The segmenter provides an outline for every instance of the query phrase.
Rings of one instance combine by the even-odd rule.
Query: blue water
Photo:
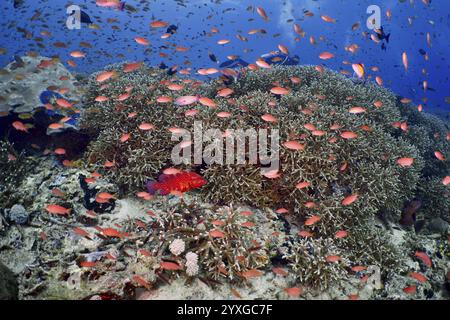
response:
[[[13,0],[5,0],[0,3],[2,15],[0,38],[0,47],[7,49],[7,53],[0,56],[0,68],[12,61],[15,54],[22,55],[32,50],[46,56],[58,55],[66,66],[69,59],[76,60],[78,68],[68,67],[71,71],[85,74],[100,70],[106,65],[124,60],[133,61],[144,61],[150,65],[157,65],[163,62],[169,66],[178,65],[180,69],[191,67],[193,71],[205,67],[218,67],[208,57],[208,52],[213,52],[222,63],[228,55],[237,55],[252,64],[263,54],[277,49],[278,43],[287,46],[291,55],[299,55],[301,64],[322,64],[335,70],[345,70],[353,72],[351,66],[343,64],[344,60],[365,65],[367,74],[380,75],[385,85],[400,95],[410,98],[417,104],[422,103],[427,111],[443,114],[450,112],[450,104],[444,100],[450,95],[449,68],[450,42],[448,36],[450,32],[450,0],[432,0],[428,6],[421,0],[356,1],[334,0],[291,0],[277,1],[271,0],[251,1],[225,0],[207,1],[203,0],[165,1],[126,1],[140,11],[136,13],[99,7],[94,0],[88,1],[75,0],[70,2],[61,0],[43,1],[25,1],[21,9],[13,9]],[[371,30],[366,27],[368,5],[378,5],[381,9],[381,24],[391,36],[386,51],[370,39]],[[66,6],[70,4],[80,5],[102,29],[94,30],[82,25],[82,30],[68,30],[65,23],[67,18]],[[149,24],[154,20],[162,20],[178,26],[178,32],[169,39],[160,39],[166,28],[152,29]],[[295,22],[307,33],[297,42],[293,28]],[[73,59],[68,54],[76,49],[88,53],[85,59]],[[133,38],[138,36],[147,38],[151,43],[149,47],[138,45]],[[324,51],[335,53],[335,58],[323,61],[317,56]],[[263,7],[269,17],[269,22],[262,19],[255,10],[257,6]],[[15,29],[20,26],[33,34],[32,39],[26,39]],[[402,52],[408,53],[409,71],[405,72],[402,62]],[[360,48],[354,55],[344,49],[349,44],[357,44]],[[264,29],[266,34],[247,35],[251,29]],[[327,23],[321,19],[322,14],[336,19],[336,23]],[[35,37],[42,37],[45,48],[37,48]],[[68,48],[57,48],[52,44],[58,41],[66,42]],[[172,44],[189,48],[188,52],[177,52]],[[80,41],[89,42],[93,48],[89,49],[80,47]],[[424,91],[421,84],[425,79],[432,90]],[[221,39],[230,39],[230,43],[224,46],[216,43]],[[419,48],[425,50],[429,57],[427,62],[419,52]],[[432,48],[427,45],[426,32],[431,34]],[[236,38],[237,33],[249,38],[247,43]],[[38,9],[42,16],[31,22],[31,18]],[[49,38],[39,34],[46,29],[53,35]],[[369,71],[371,66],[378,66],[380,71],[376,73]],[[357,21],[361,26],[353,32],[351,27]],[[317,43],[313,46],[308,39],[313,35]],[[213,27],[218,28],[220,32],[216,34],[209,33]],[[393,13],[390,21],[386,16],[387,9]],[[116,23],[107,23],[108,18],[118,19]],[[306,9],[313,13],[312,17],[305,16]],[[160,57],[160,52],[166,53],[168,57]],[[111,26],[117,26],[121,30],[114,30]],[[364,39],[363,32],[368,32],[368,36]],[[169,49],[160,49],[164,44]],[[126,58],[117,57],[122,53]],[[145,52],[150,47],[152,52]],[[408,18],[413,22],[410,26]]]

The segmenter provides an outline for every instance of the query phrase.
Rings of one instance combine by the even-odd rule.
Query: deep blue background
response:
[[[450,113],[450,104],[445,102],[445,97],[450,97],[449,67],[450,41],[450,0],[432,0],[428,6],[420,0],[357,1],[353,0],[292,0],[278,1],[270,0],[252,1],[224,0],[206,1],[200,0],[126,1],[140,11],[136,13],[124,12],[98,7],[93,0],[74,0],[70,2],[62,0],[24,1],[23,9],[13,9],[12,0],[3,0],[0,4],[2,15],[0,39],[0,47],[7,49],[7,53],[0,56],[0,66],[4,66],[13,59],[14,54],[22,55],[31,50],[39,51],[44,56],[58,55],[65,64],[70,58],[69,53],[76,49],[87,53],[86,59],[74,59],[78,64],[77,68],[69,68],[72,72],[87,73],[99,70],[105,65],[125,60],[116,54],[124,54],[129,61],[145,61],[150,65],[156,65],[163,61],[170,66],[177,64],[183,69],[185,60],[191,61],[193,69],[218,66],[208,59],[208,51],[213,52],[223,62],[228,54],[238,55],[248,62],[254,62],[262,54],[275,50],[280,43],[288,47],[291,53],[299,55],[302,64],[323,64],[335,70],[351,70],[351,66],[342,64],[343,60],[365,63],[368,74],[379,75],[384,79],[384,85],[401,95],[413,99],[416,104],[423,103],[422,98],[428,98],[424,110],[445,114]],[[362,32],[371,32],[366,27],[366,8],[372,4],[379,5],[382,10],[382,26],[392,35],[386,51],[368,38],[364,39]],[[65,25],[66,7],[70,4],[82,5],[101,30],[88,29],[85,24],[81,30],[68,30]],[[160,38],[166,29],[152,29],[148,23],[157,18],[179,26],[178,33],[166,40]],[[145,37],[151,41],[152,52],[145,54],[145,48],[134,41],[135,36]],[[253,10],[246,10],[251,5],[264,7],[270,19],[266,22]],[[298,42],[294,40],[297,35],[293,32],[293,23],[298,23],[307,35]],[[323,61],[317,57],[323,50],[337,54],[334,59]],[[353,43],[361,47],[355,55],[345,51],[343,47]],[[401,57],[405,50],[409,56],[409,72],[405,73]],[[22,27],[33,34],[33,39],[26,39],[15,27]],[[247,35],[248,30],[264,28],[268,34]],[[424,91],[419,83],[426,79],[431,87],[437,91]],[[171,44],[189,47],[189,52],[176,52]],[[336,23],[325,23],[320,15],[327,15],[337,19]],[[43,37],[44,50],[35,46],[35,37]],[[68,44],[68,49],[53,47],[55,41],[62,41]],[[427,31],[432,35],[432,48],[427,47],[426,38]],[[80,41],[89,42],[94,48],[88,49],[79,47]],[[219,39],[230,39],[231,43],[224,46],[216,44]],[[418,49],[424,49],[431,58],[426,62]],[[235,37],[239,33],[249,38],[248,42],[240,41]],[[43,14],[36,20],[30,20],[37,9]],[[213,26],[218,28],[220,33],[207,36]],[[352,31],[350,26],[359,21],[361,25],[358,30]],[[39,34],[45,30],[51,31],[52,37],[44,37]],[[312,46],[309,41],[310,35],[315,37],[318,45]],[[379,66],[379,74],[369,71],[370,66]],[[393,18],[388,21],[385,13],[390,8]],[[305,17],[304,9],[314,13],[314,17]],[[159,57],[160,52],[168,53],[168,58]],[[119,19],[114,23],[107,23],[108,18]],[[159,49],[160,45],[170,45],[169,49]],[[111,26],[118,26],[121,30],[113,30]],[[142,9],[146,6],[150,9],[146,13]],[[409,26],[408,18],[413,20]],[[326,37],[321,42],[320,36]],[[426,68],[426,74],[421,73]]]

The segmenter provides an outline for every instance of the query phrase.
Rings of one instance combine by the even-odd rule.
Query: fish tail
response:
[[[389,43],[389,39],[391,34],[390,33],[386,35],[386,42]]]
[[[124,10],[126,3],[125,1],[121,1],[120,4],[119,9],[118,7],[119,11],[124,11]]]

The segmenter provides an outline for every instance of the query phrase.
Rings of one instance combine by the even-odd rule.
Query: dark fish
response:
[[[415,224],[416,220],[416,212],[421,208],[422,204],[423,203],[419,200],[414,200],[410,202],[406,204],[406,205],[402,211],[400,222],[403,226],[411,226]]]
[[[426,51],[422,49],[419,49],[419,53],[422,55],[426,55]]]
[[[245,61],[239,58],[235,59],[226,61],[221,64],[220,63],[220,68],[237,68],[246,67],[250,64]]]
[[[391,34],[390,33],[386,35],[382,26],[380,28],[375,30],[376,31],[376,35],[377,37],[380,41],[385,40],[386,40],[386,43],[389,43],[389,39]]]
[[[16,55],[14,56],[15,62],[12,64],[11,69],[14,70],[19,68],[23,68],[25,65],[25,63],[20,56]]]
[[[93,23],[90,17],[85,11],[81,10],[80,13],[81,19],[81,23],[91,24]]]
[[[125,10],[127,10],[129,12],[134,13],[138,12],[138,9],[137,9],[131,5],[127,4],[125,4]]]
[[[177,66],[174,66],[170,68],[169,69],[167,72],[168,75],[174,75],[177,71]]]
[[[163,62],[161,62],[159,66],[160,67],[158,68],[163,70],[168,68],[168,66]]]
[[[177,31],[178,27],[174,25],[171,25],[167,28],[166,33],[170,34],[174,34]]]
[[[19,8],[23,5],[24,1],[22,0],[14,0],[13,3],[14,8]]]
[[[214,63],[219,63],[218,59],[217,58],[213,53],[209,52],[208,55],[211,61],[216,62]]]

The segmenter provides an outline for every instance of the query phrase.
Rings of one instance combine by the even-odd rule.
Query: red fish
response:
[[[174,191],[182,192],[182,193],[199,188],[205,185],[208,182],[195,172],[182,172],[177,174],[169,175],[162,174],[159,178],[157,182],[153,181],[147,182],[147,188],[148,192],[152,195],[158,193],[162,195],[167,195]]]
[[[424,252],[415,251],[415,257],[417,257],[423,261],[427,267],[432,267],[432,262],[428,255]]]

